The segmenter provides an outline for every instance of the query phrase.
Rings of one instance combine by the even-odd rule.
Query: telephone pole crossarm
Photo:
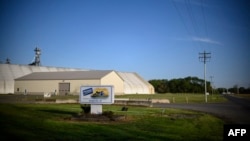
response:
[[[204,51],[203,53],[199,53],[199,60],[205,64],[206,62],[210,61],[211,57],[211,53],[208,53]]]

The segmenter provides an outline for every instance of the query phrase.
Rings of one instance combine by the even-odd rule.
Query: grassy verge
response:
[[[69,118],[82,111],[79,104],[0,104],[0,118],[1,130],[0,135],[2,140],[10,140],[14,139],[30,141],[37,140],[35,141],[52,140],[96,140],[94,141],[103,140],[125,140],[136,141],[141,140],[145,141],[150,140],[174,140],[178,141],[183,140],[187,141],[214,140],[222,140],[223,132],[223,121],[210,115],[198,112],[175,109],[164,109],[144,107],[128,107],[128,111],[121,111],[121,106],[109,105],[103,105],[103,111],[112,111],[116,114],[122,115],[126,115],[126,120],[117,122],[118,121],[102,122],[82,122],[69,120]]]
[[[166,94],[130,94],[120,95],[116,95],[115,98],[121,98],[140,99],[167,99],[171,102],[169,103],[205,103],[205,98],[204,94],[187,94],[183,93],[177,94],[172,94],[168,93]],[[1,101],[9,103],[10,102],[28,102],[47,101],[52,101],[58,99],[64,100],[69,99],[74,99],[78,100],[80,96],[76,95],[69,95],[63,96],[57,95],[53,95],[49,98],[44,98],[43,95],[6,95],[2,94],[4,95],[0,95],[0,104],[1,102]],[[212,95],[208,95],[207,97],[208,103],[223,102],[228,101],[222,95],[218,94],[214,94]]]
[[[173,94],[167,93],[169,94],[149,94],[151,95],[147,94],[140,94],[122,95],[118,95],[114,98],[123,98],[140,99],[169,99],[170,101],[170,103],[205,103],[205,95],[203,94],[187,94],[183,93],[177,94]],[[215,95],[209,95],[208,94],[207,99],[209,103],[220,102],[224,102],[228,100],[223,97],[224,96],[217,94],[213,94]]]

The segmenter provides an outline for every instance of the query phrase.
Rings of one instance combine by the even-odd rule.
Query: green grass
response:
[[[0,104],[0,120],[1,130],[0,134],[1,140],[10,140],[14,139],[30,141],[37,140],[35,141],[52,140],[97,140],[125,140],[136,141],[140,140],[144,141],[151,140],[157,141],[158,140],[174,140],[179,141],[183,140],[188,141],[213,140],[211,141],[223,140],[223,121],[208,114],[197,112],[170,108],[165,109],[145,107],[139,107],[129,106],[127,111],[121,111],[121,106],[109,105],[103,105],[103,111],[112,111],[116,114],[122,115],[126,115],[126,121],[94,122],[83,122],[68,120],[69,118],[82,111],[79,104]]]
[[[118,95],[114,97],[117,98],[122,98],[139,99],[169,99],[170,101],[170,103],[205,103],[205,95],[203,94],[187,94],[183,93],[177,94],[173,94],[167,93],[169,94],[140,94],[122,95]],[[227,101],[223,96],[218,94],[213,94],[215,95],[208,95],[207,98],[208,103],[220,102],[224,102]]]
[[[205,95],[203,94],[194,94],[184,93],[174,94],[168,93],[166,94],[132,94],[116,95],[115,98],[121,98],[140,99],[167,99],[171,102],[169,103],[205,103]],[[26,102],[24,101],[32,102],[45,100],[68,99],[79,99],[79,96],[77,95],[68,95],[64,96],[58,95],[54,95],[49,98],[44,98],[43,95],[8,95],[0,94],[0,101],[2,100],[11,101]],[[222,95],[218,94],[214,94],[212,95],[208,95],[207,98],[208,103],[224,102],[227,101]]]

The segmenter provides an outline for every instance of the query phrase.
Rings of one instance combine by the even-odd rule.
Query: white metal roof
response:
[[[96,79],[100,79],[105,76],[109,73],[113,71],[109,70],[94,70],[92,71],[71,71],[53,72],[36,72],[20,77],[14,80],[18,80],[52,80],[78,80],[85,79],[83,80]]]
[[[0,94],[14,93],[14,79],[15,79],[34,72],[51,72],[68,71],[86,71],[86,69],[69,68],[59,67],[40,66],[19,65],[16,64],[0,64]]]
[[[149,86],[150,84],[139,76],[139,75],[135,73],[123,72],[117,72],[120,77],[124,80],[124,93],[127,94],[146,94],[150,93],[149,88]]]

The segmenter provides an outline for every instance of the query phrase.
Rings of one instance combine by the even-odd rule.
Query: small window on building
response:
[[[17,88],[17,92],[19,92],[19,88]]]

